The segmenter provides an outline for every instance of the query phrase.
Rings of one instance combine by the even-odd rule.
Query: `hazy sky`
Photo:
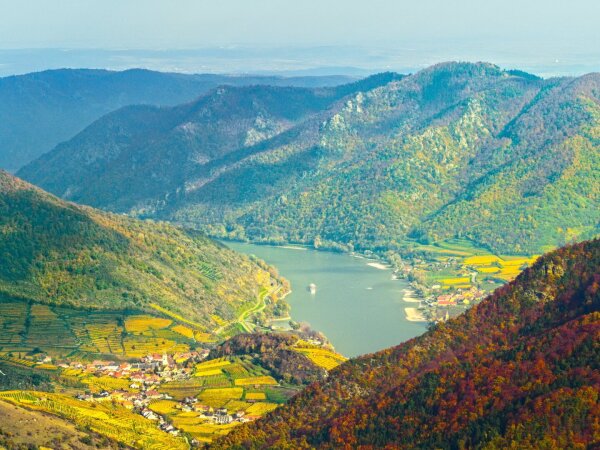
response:
[[[263,48],[267,47],[290,48],[329,46],[359,47],[365,52],[402,50],[426,53],[430,59],[449,57],[486,58],[511,54],[517,63],[520,55],[527,59],[537,55],[554,60],[575,53],[587,58],[598,56],[600,49],[600,0],[289,0],[0,0],[0,49],[49,48],[93,49],[144,49],[159,50],[231,47]]]
[[[599,0],[380,0],[140,0],[0,0],[0,47],[5,48],[42,47],[181,48],[204,46],[251,45],[297,45],[304,46],[340,44],[395,45],[415,39],[458,39],[484,37],[529,39],[558,41],[565,40],[582,42],[589,41],[590,46],[598,47],[600,8]]]

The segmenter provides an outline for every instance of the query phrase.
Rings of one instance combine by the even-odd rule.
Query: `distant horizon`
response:
[[[486,61],[502,67],[523,70],[543,77],[579,75],[600,70],[600,29],[597,25],[600,3],[595,0],[572,0],[568,3],[557,0],[456,0],[402,0],[307,0],[300,2],[285,0],[223,0],[216,2],[205,0],[147,0],[143,2],[115,0],[30,0],[23,2],[0,0],[0,76],[60,68],[93,68],[115,70],[138,68],[168,72],[190,73],[291,75],[334,74],[361,76],[382,71],[410,73],[443,61]]]
[[[187,74],[214,74],[238,76],[248,75],[257,76],[323,76],[338,75],[361,77],[385,71],[392,71],[405,74],[416,72],[429,66],[450,61],[479,62],[492,63],[506,70],[522,70],[544,78],[559,76],[577,76],[600,71],[600,55],[575,54],[564,58],[539,55],[535,57],[502,54],[492,55],[470,55],[465,51],[449,51],[441,49],[437,56],[417,52],[413,49],[400,49],[395,52],[343,46],[296,47],[281,48],[232,46],[228,48],[173,49],[108,49],[54,48],[0,49],[0,77],[63,69],[90,69],[120,71],[135,69]]]

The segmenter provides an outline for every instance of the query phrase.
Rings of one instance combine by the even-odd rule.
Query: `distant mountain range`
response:
[[[0,170],[0,302],[5,300],[32,302],[88,310],[121,310],[144,311],[154,314],[173,314],[195,324],[203,331],[210,332],[227,321],[236,320],[240,311],[255,305],[260,289],[272,289],[271,282],[278,283],[267,267],[236,253],[196,232],[182,230],[167,224],[155,224],[106,213],[64,202]]]
[[[450,449],[467,448],[487,449],[514,448],[595,448],[600,441],[598,396],[600,382],[600,240],[565,247],[542,257],[514,281],[459,317],[439,325],[422,336],[393,348],[352,360],[335,369],[326,380],[311,385],[288,403],[257,422],[240,427],[211,447],[227,449],[290,448],[400,448],[405,449],[428,448]]]
[[[337,76],[307,77],[241,76],[213,75],[209,74],[195,75],[156,72],[145,70],[129,70],[120,72],[82,69],[62,69],[0,78],[0,168],[14,171],[51,149],[59,143],[72,137],[101,116],[123,106],[135,104],[148,104],[164,106],[187,102],[220,85],[244,85],[263,84],[307,87],[337,85],[349,81],[351,77]]]
[[[406,239],[433,242],[452,237],[469,238],[495,252],[533,254],[574,240],[592,237],[600,232],[600,74],[591,74],[577,78],[542,79],[520,71],[506,71],[487,63],[443,63],[411,75],[382,74],[343,86],[322,88],[260,86],[216,88],[192,103],[169,108],[130,106],[104,116],[71,139],[22,169],[18,175],[64,198],[113,211],[177,221],[223,237],[273,242],[300,242],[350,250],[401,250]]]

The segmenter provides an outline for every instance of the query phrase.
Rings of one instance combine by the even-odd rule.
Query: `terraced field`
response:
[[[29,305],[25,303],[9,302],[4,303],[0,303],[0,350],[19,351],[24,348],[22,335],[26,332],[26,319],[29,313]]]
[[[195,342],[196,333],[206,341],[203,331],[179,324],[173,319],[121,312],[95,311],[82,311],[63,307],[0,299],[0,355],[23,353],[37,350],[59,357],[69,355],[84,359],[91,359],[109,354],[122,358],[138,358],[149,353],[167,352],[172,353],[189,351],[190,345]]]

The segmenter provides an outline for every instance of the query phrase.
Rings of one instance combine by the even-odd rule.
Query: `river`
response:
[[[229,247],[242,253],[253,254],[279,269],[280,274],[291,282],[292,293],[285,298],[291,306],[291,318],[298,322],[307,322],[315,329],[324,333],[339,352],[349,357],[377,351],[401,343],[426,331],[425,323],[411,322],[406,319],[405,307],[418,306],[404,301],[404,290],[410,287],[404,280],[393,280],[391,269],[382,270],[368,265],[372,261],[345,254],[288,247],[280,247],[231,242],[225,242]],[[312,295],[307,287],[313,282],[316,286],[316,292]]]

